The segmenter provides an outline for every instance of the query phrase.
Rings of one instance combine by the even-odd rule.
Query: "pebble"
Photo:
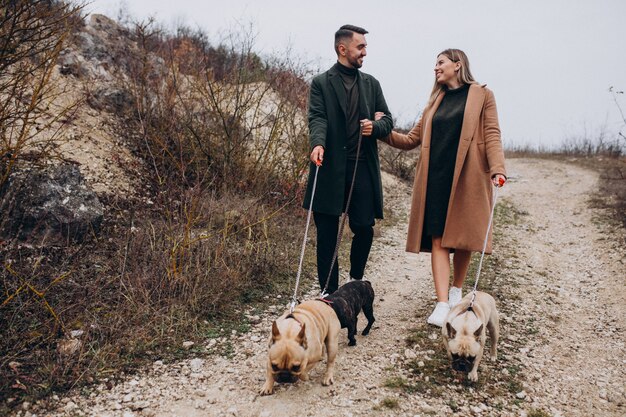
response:
[[[204,362],[203,360],[198,358],[194,358],[189,362],[189,366],[191,370],[191,371],[196,373],[201,372],[203,368]]]

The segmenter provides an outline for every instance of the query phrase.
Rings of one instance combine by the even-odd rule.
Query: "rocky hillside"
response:
[[[250,302],[260,291],[285,284],[295,253],[292,228],[300,225],[299,199],[306,161],[305,99],[308,89],[300,70],[279,59],[260,59],[245,39],[231,44],[212,44],[203,33],[181,28],[173,35],[151,21],[125,27],[100,14],[81,19],[76,8],[37,1],[6,4],[3,25],[12,48],[3,50],[0,95],[6,105],[0,108],[3,144],[0,154],[0,264],[0,322],[7,324],[0,329],[0,409],[13,407],[17,398],[36,396],[88,382],[113,369],[138,366],[156,352],[169,350],[168,343],[207,332],[233,314],[239,304]]]

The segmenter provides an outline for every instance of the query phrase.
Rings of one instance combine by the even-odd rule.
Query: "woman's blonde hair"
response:
[[[457,73],[457,78],[460,83],[465,84],[473,84],[477,83],[470,71],[469,61],[466,55],[462,50],[449,48],[441,52],[437,56],[443,55],[455,63],[457,62],[461,64],[459,71]],[[435,81],[425,111],[431,107],[441,92],[444,88],[444,85],[438,84],[435,77]]]

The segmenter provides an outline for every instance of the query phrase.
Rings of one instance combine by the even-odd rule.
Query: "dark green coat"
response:
[[[346,175],[347,151],[346,105],[346,93],[338,70],[332,68],[315,77],[311,84],[308,115],[310,150],[319,145],[324,146],[324,159],[319,171],[312,211],[338,216],[342,213]],[[383,199],[377,143],[377,139],[386,137],[392,130],[393,122],[379,83],[373,76],[358,71],[357,78],[359,93],[359,119],[373,119],[376,111],[384,112],[385,116],[381,120],[373,122],[373,132],[371,136],[363,138],[361,144],[373,182],[376,218],[383,218]],[[306,193],[303,208],[309,208],[316,165],[311,162]]]

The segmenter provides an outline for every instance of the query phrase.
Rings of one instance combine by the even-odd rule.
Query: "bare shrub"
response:
[[[396,149],[384,144],[379,144],[379,153],[381,168],[382,169],[406,181],[412,181],[414,177],[416,164],[419,157],[419,147],[413,150],[407,151]],[[395,130],[401,133],[408,133],[413,126],[412,125],[395,128]],[[394,125],[397,123],[394,119]]]
[[[26,159],[31,163],[47,160],[52,156],[55,146],[55,141],[61,130],[57,123],[74,110],[77,104],[60,105],[54,101],[66,92],[51,80],[58,57],[71,31],[81,22],[79,14],[82,6],[56,1],[35,0],[31,1],[18,0],[0,3],[0,187],[6,182],[14,166],[22,159]]]
[[[228,300],[243,290],[236,283],[264,274],[263,269],[273,269],[273,238],[267,232],[287,208],[292,209],[302,189],[302,173],[306,165],[306,124],[298,103],[299,95],[281,94],[272,87],[278,77],[296,84],[295,69],[265,64],[253,51],[253,37],[247,33],[231,36],[217,48],[210,47],[205,34],[180,27],[175,35],[170,35],[148,23],[135,25],[134,35],[141,51],[132,63],[129,76],[119,81],[134,95],[136,105],[133,114],[126,114],[125,123],[131,127],[128,141],[136,141],[138,149],[153,167],[155,189],[161,190],[156,203],[164,216],[136,222],[136,228],[153,231],[148,253],[142,244],[144,258],[161,267],[130,287],[159,298],[163,293],[174,299],[184,299],[192,310],[211,315],[218,300]]]

